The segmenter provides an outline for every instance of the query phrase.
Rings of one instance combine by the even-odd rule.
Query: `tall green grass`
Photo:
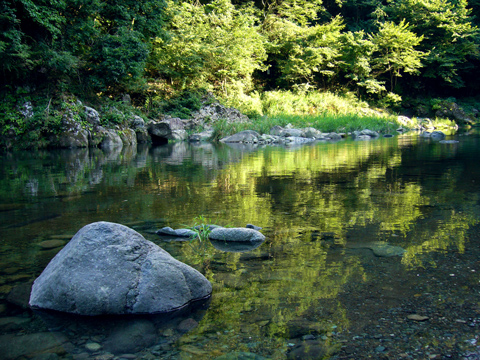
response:
[[[215,123],[216,138],[220,138],[244,130],[254,130],[260,133],[269,133],[271,128],[276,125],[284,127],[289,124],[297,128],[313,127],[323,132],[351,132],[357,130],[369,129],[381,132],[392,132],[400,126],[395,116],[390,114],[385,111],[371,108],[367,103],[359,100],[352,93],[336,94],[328,92],[322,92],[296,93],[288,91],[273,91],[263,93],[262,95],[254,94],[255,98],[236,105],[241,111],[250,115],[252,121],[245,123],[229,123],[225,120]]]

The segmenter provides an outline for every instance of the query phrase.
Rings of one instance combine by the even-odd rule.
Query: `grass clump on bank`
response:
[[[289,124],[297,128],[313,127],[323,132],[351,132],[357,130],[368,129],[384,133],[390,133],[394,131],[400,126],[396,116],[384,111],[372,108],[365,102],[359,100],[351,93],[337,95],[330,92],[320,92],[296,93],[289,91],[271,91],[258,96],[255,101],[251,100],[240,104],[237,98],[237,106],[241,111],[250,115],[252,121],[244,123],[229,123],[225,121],[219,121],[214,126],[217,139],[244,130],[254,130],[260,133],[269,133],[271,128],[276,125],[284,127]],[[250,107],[253,103],[255,107]]]

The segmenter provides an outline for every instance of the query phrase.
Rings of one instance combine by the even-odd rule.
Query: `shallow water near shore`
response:
[[[231,147],[224,145],[175,143],[160,147],[128,148],[111,152],[89,149],[7,153],[0,157],[0,359],[75,359],[318,359],[325,358],[348,359],[480,359],[480,212],[480,136],[474,134],[451,137],[459,142],[444,144],[410,134],[373,140],[314,143],[298,147]],[[97,221],[109,221],[127,225],[177,258],[203,273],[213,283],[213,297],[165,316],[85,319],[30,311],[27,305],[30,285],[48,263],[82,226]],[[154,232],[162,227],[182,228],[193,225],[200,214],[219,226],[243,227],[248,223],[261,226],[267,241],[251,248],[228,248],[213,244],[159,238]]]

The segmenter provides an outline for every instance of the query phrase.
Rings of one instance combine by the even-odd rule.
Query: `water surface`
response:
[[[125,358],[207,359],[238,354],[256,354],[258,358],[286,359],[304,341],[318,341],[325,353],[339,354],[343,335],[361,329],[374,315],[380,300],[386,308],[394,308],[398,299],[419,296],[432,290],[417,291],[425,285],[425,280],[411,276],[420,270],[447,266],[449,254],[465,254],[472,250],[472,233],[479,221],[479,136],[457,136],[457,144],[443,144],[411,134],[371,141],[347,141],[318,143],[294,148],[273,147],[257,148],[221,145],[176,143],[154,148],[142,147],[109,152],[93,149],[9,153],[0,157],[0,345],[10,357],[49,355],[59,358],[112,358],[127,354]],[[61,248],[81,227],[95,221],[117,222],[131,227],[172,254],[176,258],[198,269],[212,282],[214,291],[210,301],[166,319],[88,320],[55,320],[24,308],[28,286]],[[178,228],[192,225],[200,214],[222,226],[244,226],[248,223],[260,226],[267,240],[259,247],[241,252],[215,248],[211,243],[203,247],[191,242],[166,241],[154,233],[163,226]],[[344,298],[366,293],[367,289],[375,306],[357,306]],[[480,277],[473,270],[456,296],[477,287]],[[128,343],[129,325],[149,339],[146,343]],[[49,333],[54,333],[60,345],[47,348],[31,344],[37,335],[40,343],[47,344]],[[126,338],[114,330],[128,328]]]

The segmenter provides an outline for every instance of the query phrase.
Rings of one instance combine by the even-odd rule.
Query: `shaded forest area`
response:
[[[230,104],[248,110],[263,93],[270,90],[351,92],[360,98],[388,107],[398,105],[415,96],[446,97],[476,96],[480,89],[480,17],[480,0],[266,0],[246,1],[242,0],[184,1],[142,0],[3,0],[0,4],[0,83],[3,89],[34,89],[53,96],[68,93],[85,99],[103,97],[118,98],[128,92],[134,104],[147,110],[164,100],[186,92],[206,90]]]

